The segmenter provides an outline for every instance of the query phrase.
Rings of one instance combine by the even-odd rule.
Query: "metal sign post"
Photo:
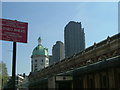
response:
[[[16,42],[27,43],[27,37],[28,27],[28,23],[27,22],[23,22],[15,20],[4,19],[0,18],[0,40],[11,41],[13,41],[13,54],[12,69],[12,90],[16,90]]]
[[[16,90],[16,42],[13,42],[13,55],[12,68],[12,86],[13,90]]]

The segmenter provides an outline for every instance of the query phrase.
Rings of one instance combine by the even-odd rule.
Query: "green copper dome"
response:
[[[48,49],[43,47],[41,43],[41,40],[39,36],[38,41],[38,46],[34,48],[33,53],[32,51],[32,56],[37,55],[43,55],[48,56]]]

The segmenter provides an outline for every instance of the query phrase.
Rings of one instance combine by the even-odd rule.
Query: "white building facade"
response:
[[[38,40],[38,44],[34,49],[32,53],[31,60],[31,72],[39,71],[40,70],[48,66],[49,66],[49,60],[48,49],[43,47],[41,42],[42,42],[41,38],[39,36]]]

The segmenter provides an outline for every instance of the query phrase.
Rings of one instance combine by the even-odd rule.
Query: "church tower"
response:
[[[49,58],[48,53],[48,49],[43,47],[42,44],[42,40],[40,36],[38,39],[38,44],[34,49],[32,53],[31,60],[31,72],[39,71],[40,70],[48,66],[49,64]]]

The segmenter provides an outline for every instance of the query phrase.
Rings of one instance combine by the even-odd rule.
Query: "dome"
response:
[[[39,36],[38,41],[38,46],[35,47],[32,53],[32,56],[37,55],[43,55],[48,56],[48,49],[43,47],[41,43],[41,38]]]
[[[46,55],[47,57],[48,53],[48,49],[43,47],[42,45],[37,45],[39,46],[35,47],[32,53],[32,55]]]

